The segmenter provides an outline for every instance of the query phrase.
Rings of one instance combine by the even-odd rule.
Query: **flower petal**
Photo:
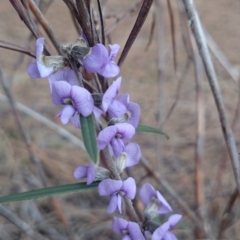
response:
[[[106,112],[110,105],[117,96],[120,89],[121,83],[122,78],[120,77],[115,81],[114,81],[104,94],[103,96],[102,103],[101,107],[104,112]]]
[[[59,115],[59,116],[61,120],[62,124],[67,124],[71,118],[74,114],[75,113],[75,109],[70,105],[66,105],[62,110]]]
[[[110,214],[112,213],[117,209],[118,205],[118,194],[114,194],[116,195],[112,195],[110,199],[110,202],[108,206],[107,212]]]
[[[135,133],[135,129],[131,124],[127,123],[117,123],[116,125],[115,123],[116,129],[117,127],[116,133],[121,139],[125,139],[128,140],[132,138]]]
[[[85,117],[89,116],[93,111],[94,103],[91,95],[90,92],[83,88],[78,86],[72,86],[71,91],[71,98],[74,103],[74,106],[78,112],[79,112]]]
[[[132,198],[133,200],[136,194],[136,184],[135,180],[131,177],[130,177],[124,181],[123,180],[122,192],[123,190],[125,194],[125,198],[126,197],[132,200]]]
[[[32,62],[34,63],[30,63],[28,66],[28,74],[32,79],[41,78],[40,71],[39,73],[38,67],[36,62]]]
[[[110,116],[113,117],[117,117],[115,118],[121,117],[125,114],[127,110],[126,106],[119,101],[117,100],[113,100],[113,101],[109,107],[107,111]]]
[[[122,198],[120,194],[117,194],[118,199],[117,200],[117,207],[119,211],[120,214],[122,214],[122,208],[121,210],[122,206]]]
[[[116,44],[111,45],[110,43],[109,45],[110,51],[109,56],[109,60],[114,60],[114,59],[116,56],[120,48],[120,45]]]
[[[107,78],[114,77],[118,75],[120,71],[120,69],[118,65],[114,62],[113,61],[109,61],[104,67],[100,68],[97,72],[101,75]]]
[[[146,208],[148,204],[152,198],[156,196],[156,192],[152,185],[148,183],[145,183],[141,188],[139,192],[139,194],[140,198],[143,203]]]
[[[118,138],[113,138],[111,142],[112,151],[114,155],[114,156],[118,156],[124,151],[125,147],[125,146],[122,140]]]
[[[88,167],[86,166],[80,166],[76,168],[74,172],[74,178],[79,179],[86,178],[87,176]]]
[[[117,129],[117,128],[114,124],[113,126],[109,126],[105,128],[99,133],[97,138],[98,148],[101,150],[105,148],[111,141],[115,136]]]
[[[112,222],[112,228],[114,232],[121,234],[127,229],[128,225],[128,221],[125,220],[125,219],[114,217],[113,221]]]
[[[165,222],[164,224],[159,227],[154,231],[152,236],[152,240],[163,240],[166,238],[164,238],[166,233],[169,231],[170,227],[170,226],[169,222]]]
[[[104,66],[108,61],[108,52],[106,48],[103,44],[97,44],[93,47],[92,48],[90,54],[85,58],[81,59],[82,62],[84,67],[89,73],[98,72],[102,66]]]
[[[80,129],[81,127],[80,120],[80,116],[78,112],[75,112],[75,113],[71,118],[70,120],[71,122],[74,126],[76,128]]]
[[[128,105],[127,109],[130,114],[130,118],[129,118],[128,122],[134,126],[135,128],[137,127],[139,123],[140,113],[140,106],[137,104],[133,102],[130,102]]]
[[[129,221],[128,226],[129,235],[131,240],[145,240],[145,237],[144,237],[138,224],[134,222]]]
[[[46,64],[45,66],[41,60],[38,61],[38,59],[36,63],[40,74],[40,75],[42,78],[47,77],[53,72],[53,67],[47,67]]]
[[[63,104],[63,100],[71,97],[70,92],[71,94],[71,85],[68,83],[64,81],[59,81],[54,83],[53,82],[52,89],[52,99],[53,103],[57,105],[61,105]]]
[[[125,167],[130,167],[135,165],[138,164],[141,156],[141,150],[138,144],[134,143],[131,143],[127,144],[127,145],[125,149],[126,154],[127,152],[127,158],[126,162]]]
[[[164,214],[168,213],[172,211],[172,208],[171,207],[163,196],[159,191],[156,191],[157,197],[160,203],[159,208],[159,214]]]
[[[172,233],[168,231],[168,233],[167,231],[164,237],[164,240],[177,240],[176,236]]]
[[[178,214],[174,214],[170,216],[168,220],[170,225],[170,228],[173,229],[181,219],[182,217],[183,216]]]
[[[44,38],[38,38],[36,41],[36,57],[38,61],[43,52],[44,46]]]
[[[87,185],[91,184],[94,180],[96,176],[96,168],[94,164],[90,163],[88,167],[87,176]]]
[[[102,181],[101,182],[98,187],[99,195],[102,196],[110,196],[119,191],[120,191],[121,188],[123,183],[122,182],[121,180],[106,179]]]

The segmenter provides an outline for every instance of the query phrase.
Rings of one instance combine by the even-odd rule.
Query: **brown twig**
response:
[[[135,40],[143,25],[148,15],[150,9],[153,2],[153,0],[144,0],[141,8],[135,23],[131,32],[124,47],[120,57],[118,61],[118,65],[121,66],[123,63]]]
[[[196,207],[198,211],[199,218],[204,222],[206,221],[205,215],[205,211],[204,200],[205,199],[203,179],[203,171],[202,167],[204,158],[204,150],[205,120],[204,94],[203,85],[203,68],[202,64],[201,59],[197,50],[197,47],[194,41],[193,36],[190,36],[193,51],[193,57],[195,69],[196,89],[196,95],[197,117],[197,133],[195,149],[195,195]],[[203,234],[202,230],[197,227],[195,233],[195,239],[199,239],[203,238]]]
[[[60,46],[59,42],[52,29],[45,17],[40,10],[36,4],[33,0],[28,0],[29,6],[32,12],[35,16],[38,21],[45,31],[55,47],[58,53],[61,54]]]
[[[25,48],[11,43],[5,42],[0,40],[0,48],[3,48],[18,52],[20,52],[28,55],[34,58],[35,58],[35,53],[32,52]]]
[[[220,89],[215,71],[208,49],[206,41],[201,25],[197,12],[193,3],[193,1],[189,0],[182,0],[184,6],[189,20],[190,26],[193,32],[203,63],[206,73],[212,92],[218,112],[223,133],[228,150],[231,160],[235,179],[238,190],[240,195],[240,169],[239,158],[234,136],[231,129],[228,119]]]

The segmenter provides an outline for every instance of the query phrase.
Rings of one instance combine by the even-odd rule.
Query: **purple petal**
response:
[[[61,81],[65,81],[69,83],[71,85],[79,85],[75,74],[73,70],[69,68],[65,68],[67,69],[60,70],[55,73],[50,75],[48,78],[49,84],[50,84],[50,88],[51,90],[51,86],[54,82]],[[81,73],[79,73],[79,77],[80,79],[82,78]]]
[[[152,240],[165,240],[165,238],[164,238],[166,234],[169,230],[170,229],[170,225],[169,222],[167,222],[165,223],[159,227],[154,231],[152,236]]]
[[[133,200],[136,194],[136,184],[135,180],[131,177],[130,177],[124,181],[123,180],[122,192],[123,190],[125,194],[125,198],[126,197],[132,200],[132,198]]]
[[[120,214],[122,214],[122,209],[121,211],[122,205],[122,198],[120,194],[117,194],[117,207],[119,211]]]
[[[85,117],[89,116],[93,111],[94,103],[91,94],[85,89],[81,87],[77,86],[72,86],[71,91],[71,98],[73,102],[74,106],[77,110],[79,112]]]
[[[35,62],[31,63],[30,63],[28,67],[28,74],[32,79],[41,78],[37,65],[37,63]]]
[[[131,124],[127,123],[120,123],[113,125],[117,128],[116,133],[117,134],[119,138],[128,140],[132,138],[135,133],[135,129]]]
[[[91,184],[94,180],[96,176],[96,168],[94,164],[90,163],[88,167],[87,178],[87,185]]]
[[[111,141],[114,138],[117,131],[117,129],[116,125],[112,125],[114,126],[109,126],[105,128],[99,133],[97,138],[98,148],[101,150],[105,148]]]
[[[126,94],[123,94],[117,97],[117,100],[121,102],[126,106],[128,106],[129,100],[129,94],[125,93]]]
[[[41,60],[37,60],[37,62],[36,62],[40,75],[42,78],[47,77],[53,72],[53,67],[49,67],[45,66]]]
[[[110,196],[119,191],[120,191],[121,188],[123,183],[121,180],[106,179],[102,181],[101,182],[98,187],[99,195],[102,196]]]
[[[131,240],[145,240],[145,237],[144,237],[138,224],[134,222],[129,221],[128,226],[129,235]]]
[[[120,71],[120,69],[118,65],[114,62],[113,61],[109,61],[106,65],[97,71],[97,73],[98,73],[103,76],[107,78],[114,77],[118,75]]]
[[[80,117],[78,112],[74,112],[76,113],[70,118],[71,123],[75,126],[73,127],[80,129],[81,127],[80,121]]]
[[[114,217],[113,221],[112,222],[112,228],[114,232],[121,234],[126,230],[128,225],[128,221],[125,220],[125,219]]]
[[[109,107],[107,111],[110,116],[113,117],[121,117],[125,114],[127,110],[126,106],[119,101],[117,100],[113,100],[113,101]]]
[[[100,117],[103,113],[103,111],[97,107],[94,106],[93,111],[94,116],[98,119],[100,118]]]
[[[66,105],[59,114],[60,119],[62,123],[63,124],[67,124],[71,118],[74,114],[75,113],[75,109],[70,105]]]
[[[88,167],[86,166],[80,166],[76,168],[74,172],[74,178],[79,179],[86,178],[87,176]]]
[[[91,50],[90,54],[85,58],[81,60],[85,69],[89,72],[93,73],[94,72],[98,72],[102,66],[104,66],[108,61],[108,52],[104,45],[100,44],[96,44]]]
[[[110,45],[112,44],[109,44],[110,52],[109,56],[109,60],[114,60],[114,59],[116,56],[120,48],[120,45],[116,44]]]
[[[170,229],[173,229],[180,220],[181,220],[182,216],[183,215],[176,214],[172,214],[174,215],[170,216],[168,220],[170,225]]]
[[[117,96],[120,89],[121,83],[122,78],[120,77],[115,81],[114,81],[104,94],[103,97],[102,101],[102,105],[101,107],[104,112],[106,112],[110,105],[116,97]]]
[[[148,183],[145,183],[141,188],[139,192],[139,194],[140,198],[143,203],[146,208],[148,204],[152,198],[156,196],[156,192],[152,185]]]
[[[127,160],[125,166],[126,167],[130,167],[135,165],[138,164],[141,156],[141,151],[139,145],[135,143],[130,143],[126,146],[125,151],[127,154]]]
[[[42,55],[44,47],[44,38],[38,38],[36,41],[36,55],[37,61],[41,55]]]
[[[114,156],[118,156],[124,151],[125,147],[125,146],[122,140],[118,138],[113,138],[111,142],[112,151],[114,155]]]
[[[118,194],[114,194],[116,195],[112,195],[110,199],[110,202],[108,206],[107,212],[110,214],[112,213],[117,209],[118,205]]]
[[[137,104],[133,102],[130,102],[128,105],[127,109],[130,114],[130,118],[129,118],[128,122],[134,126],[135,128],[137,127],[139,123],[140,113],[140,106]]]
[[[63,81],[59,81],[54,83],[53,82],[52,89],[52,99],[53,103],[57,105],[61,105],[63,104],[63,100],[67,98],[70,98],[71,89],[71,85],[68,83]]]
[[[172,210],[171,206],[170,206],[166,200],[159,191],[156,191],[157,197],[160,202],[159,210],[159,214],[165,214],[171,212]]]

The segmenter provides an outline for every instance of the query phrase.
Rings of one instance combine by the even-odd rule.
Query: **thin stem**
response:
[[[239,194],[240,194],[240,170],[239,157],[236,145],[234,136],[231,129],[230,125],[225,108],[218,81],[212,61],[210,56],[205,37],[204,33],[201,26],[201,23],[194,5],[193,0],[182,0],[194,36],[204,65],[206,73],[212,92],[218,112],[223,133],[228,150],[231,160],[235,179]]]
[[[43,28],[52,42],[59,54],[61,54],[60,46],[59,42],[47,20],[40,10],[36,4],[33,0],[28,0],[29,2],[29,6],[31,10]]]

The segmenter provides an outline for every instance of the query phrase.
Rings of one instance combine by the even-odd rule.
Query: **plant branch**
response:
[[[210,55],[207,45],[205,36],[202,28],[201,23],[194,5],[192,0],[182,0],[187,15],[189,20],[189,23],[196,41],[203,63],[206,73],[212,92],[218,112],[223,133],[228,150],[231,160],[235,179],[239,194],[240,194],[240,170],[239,157],[236,145],[234,136],[231,129],[230,125],[225,108],[218,81],[212,61]]]

